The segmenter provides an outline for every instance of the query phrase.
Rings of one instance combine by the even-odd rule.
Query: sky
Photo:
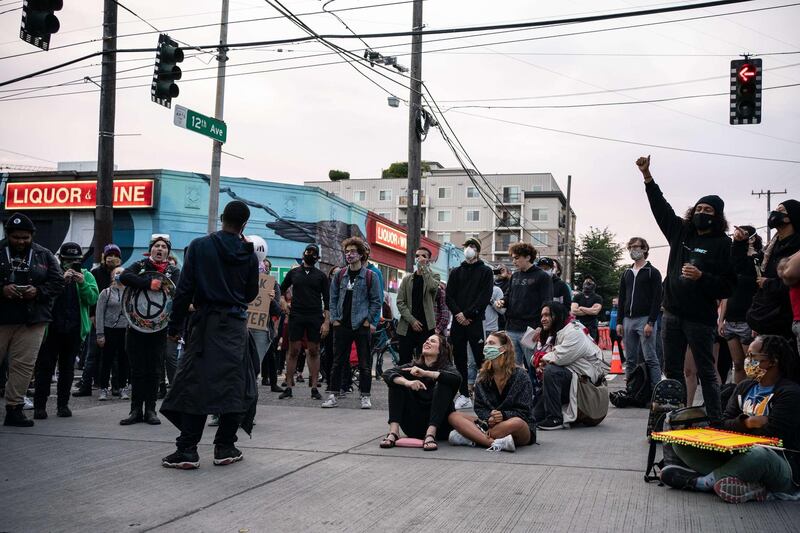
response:
[[[565,191],[568,174],[572,176],[572,202],[579,236],[590,227],[608,227],[622,243],[635,234],[646,238],[653,247],[651,259],[659,267],[666,263],[665,241],[651,215],[635,160],[640,155],[651,155],[651,172],[676,210],[681,213],[703,195],[717,193],[724,199],[730,223],[766,226],[766,199],[750,194],[761,190],[788,191],[772,201],[800,197],[800,85],[764,91],[761,125],[728,125],[729,62],[747,52],[764,59],[764,87],[800,84],[800,3],[765,0],[675,13],[494,33],[425,36],[421,77],[477,168],[491,180],[494,173],[551,172]],[[229,128],[221,174],[290,183],[325,179],[330,169],[347,170],[353,178],[374,178],[393,161],[407,161],[408,107],[388,107],[387,95],[409,99],[408,78],[364,66],[361,75],[318,42],[230,50],[223,117]],[[98,88],[83,77],[99,80],[100,60],[96,57],[50,73],[0,88],[0,163],[54,168],[57,161],[97,160]],[[121,169],[163,168],[210,173],[211,140],[173,125],[173,111],[149,101],[154,52],[118,54],[115,164]],[[102,0],[67,0],[50,51],[6,58],[37,49],[17,38],[20,19],[19,1],[0,0],[0,81],[9,79],[101,50]],[[425,30],[558,19],[689,4],[694,2],[649,3],[645,0],[529,1],[426,0],[423,7]],[[121,3],[157,29],[191,46],[218,43],[220,2],[210,0],[126,1]],[[262,0],[232,0],[229,19],[229,27],[229,44],[300,37],[304,33]],[[214,112],[216,62],[213,54],[187,50],[177,104],[211,116]],[[410,30],[413,4],[406,3],[336,13],[359,35]],[[154,48],[159,36],[151,26],[120,7],[117,48]],[[366,38],[368,45],[410,67],[410,37]],[[422,146],[423,158],[454,168],[459,164],[437,130],[432,130]],[[347,29],[331,14],[300,15],[317,34],[347,34]],[[287,0],[283,4],[295,14],[320,12],[323,1]],[[386,3],[393,0],[335,0],[326,6],[331,10]],[[333,41],[361,56],[366,45],[355,39]],[[649,103],[629,102],[719,93],[723,95]],[[337,61],[334,65],[300,67]]]

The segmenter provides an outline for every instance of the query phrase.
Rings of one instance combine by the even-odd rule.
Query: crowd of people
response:
[[[296,267],[269,289],[271,328],[247,330],[246,308],[258,293],[258,278],[272,269],[265,252],[242,235],[250,213],[242,202],[230,202],[222,216],[223,230],[191,242],[179,270],[167,235],[154,235],[146,256],[123,269],[118,246],[106,245],[100,265],[90,272],[80,266],[84,253],[76,243],[64,243],[56,256],[33,241],[35,226],[24,214],[14,213],[6,222],[1,257],[0,356],[7,364],[5,425],[33,426],[24,413],[25,396],[34,376],[33,419],[46,419],[52,376],[58,366],[57,416],[67,417],[76,356],[86,346],[82,377],[72,395],[87,396],[99,385],[98,401],[114,396],[131,400],[130,414],[119,424],[160,423],[155,402],[164,397],[160,411],[180,430],[176,453],[163,459],[164,467],[197,468],[197,445],[209,414],[216,429],[215,464],[229,464],[243,458],[234,445],[237,428],[251,428],[256,377],[282,400],[291,401],[307,365],[310,394],[325,409],[335,408],[356,388],[361,408],[370,410],[373,379],[383,379],[388,387],[388,432],[379,446],[393,449],[404,434],[426,451],[437,451],[440,442],[509,452],[537,442],[537,432],[600,423],[608,411],[608,361],[598,343],[603,304],[595,278],[585,273],[578,292],[570,289],[555,258],[539,257],[531,243],[515,242],[508,250],[513,266],[490,265],[481,259],[481,240],[470,238],[463,245],[465,260],[450,272],[446,284],[431,267],[432,251],[423,246],[415,251],[415,270],[401,279],[396,298],[397,317],[392,316],[380,270],[369,261],[370,247],[361,237],[350,237],[340,244],[345,266],[320,270],[320,246],[309,243]],[[641,367],[652,386],[667,377],[684,384],[690,406],[699,384],[707,417],[715,427],[781,438],[787,450],[759,449],[730,460],[678,446],[677,454],[686,465],[665,467],[661,481],[676,488],[715,491],[727,501],[762,499],[769,492],[797,491],[800,468],[795,451],[800,445],[800,387],[796,373],[800,334],[800,231],[800,202],[788,199],[777,206],[766,222],[776,235],[765,245],[753,225],[734,226],[731,236],[720,196],[703,196],[681,216],[675,213],[651,175],[649,157],[637,159],[652,213],[670,248],[665,274],[648,261],[650,246],[644,237],[631,237],[625,246],[631,261],[622,273],[610,315],[610,337],[624,355],[626,379]],[[133,328],[124,310],[124,290],[162,292],[171,284],[175,298],[167,328]],[[372,344],[379,328],[396,333],[399,353],[396,366],[382,373],[382,359],[373,362]],[[720,346],[730,353],[734,391],[723,405],[720,388],[729,373],[718,369]]]

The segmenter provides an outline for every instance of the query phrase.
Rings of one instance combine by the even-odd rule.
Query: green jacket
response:
[[[413,280],[415,274],[410,274],[405,276],[402,280],[399,288],[396,302],[400,317],[397,328],[397,333],[402,336],[406,335],[411,325],[415,320],[412,313],[412,302]],[[440,282],[440,278],[439,274],[433,272],[430,267],[422,267],[423,287],[423,306],[427,323],[425,326],[428,331],[435,329],[436,321],[436,315],[434,306],[438,289]]]
[[[77,285],[80,304],[81,330],[81,341],[85,339],[91,329],[92,324],[90,318],[89,309],[96,304],[99,294],[99,292],[96,280],[89,270],[82,268],[81,270],[84,277],[84,282]]]

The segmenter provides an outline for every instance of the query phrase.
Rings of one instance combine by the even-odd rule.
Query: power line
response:
[[[640,146],[685,152],[707,155],[756,160],[800,164],[800,160],[796,160],[755,156],[698,150],[685,148],[667,146],[606,137],[552,128],[536,125],[473,114],[457,110],[453,112],[468,116],[525,127],[547,131],[594,139]]]

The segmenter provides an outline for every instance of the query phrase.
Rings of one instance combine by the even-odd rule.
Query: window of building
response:
[[[447,232],[440,232],[439,235],[439,239],[442,244],[451,242],[451,233]]]
[[[440,222],[451,222],[452,220],[452,211],[450,210],[439,210],[437,213],[437,221]]]
[[[389,212],[382,212],[380,211],[376,213],[377,215],[388,219],[392,219],[391,213]]]
[[[452,198],[452,187],[439,187],[438,190],[438,198],[441,199],[448,199]]]
[[[475,199],[480,197],[477,187],[473,186],[468,186],[466,189],[466,198],[471,199]]]
[[[549,236],[547,232],[532,232],[532,245],[535,247],[544,247],[549,246]]]
[[[390,189],[386,190],[380,190],[379,193],[379,201],[390,201],[392,198],[392,191],[393,190]]]
[[[362,190],[357,190],[353,192],[353,201],[356,202],[366,202],[366,191]]]
[[[521,201],[520,187],[516,186],[508,186],[503,188],[503,203],[508,202],[517,203]]]
[[[479,222],[480,220],[480,210],[467,210],[466,213],[466,221],[469,222]]]
[[[466,232],[465,235],[465,240],[471,239],[472,238],[476,239],[480,241],[479,234],[478,232]]]
[[[548,210],[543,208],[536,208],[532,209],[532,213],[531,220],[534,221],[548,221]]]

